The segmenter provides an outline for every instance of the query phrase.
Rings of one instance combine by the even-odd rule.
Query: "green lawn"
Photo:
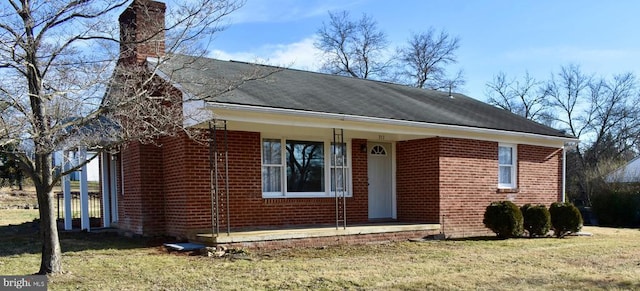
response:
[[[87,186],[89,192],[99,192],[101,191],[99,182],[97,181],[88,181]],[[78,181],[70,181],[71,190],[74,191],[80,191],[80,182]],[[62,191],[61,188],[57,187],[55,191]]]
[[[267,252],[254,251],[231,258],[210,258],[185,254],[167,253],[159,244],[163,240],[133,239],[102,233],[61,233],[65,273],[49,277],[51,290],[240,290],[256,289],[269,290],[295,289],[408,290],[434,289],[438,290],[483,289],[500,290],[539,289],[598,289],[623,290],[640,289],[640,230],[586,227],[585,231],[594,233],[593,237],[582,237],[496,240],[488,238],[418,242],[408,242],[275,251]],[[27,223],[17,226],[0,226],[0,275],[21,275],[34,273],[39,267],[38,243],[35,225]]]
[[[10,225],[16,225],[32,221],[37,218],[39,218],[38,210],[32,209],[0,209],[0,227]]]

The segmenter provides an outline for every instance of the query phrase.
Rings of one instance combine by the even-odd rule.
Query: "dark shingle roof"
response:
[[[201,97],[212,96],[216,102],[308,111],[400,120],[528,133],[565,138],[570,137],[555,129],[533,122],[522,117],[461,94],[422,89],[397,84],[289,69],[282,69],[239,62],[176,55],[169,58],[162,67],[162,72],[183,90],[190,94]],[[268,77],[249,80],[237,86],[237,80],[241,77],[256,75],[263,75],[272,72]],[[220,95],[214,92],[220,92],[231,87],[235,89]]]

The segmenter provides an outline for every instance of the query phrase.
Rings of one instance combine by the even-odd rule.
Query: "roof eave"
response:
[[[572,144],[579,143],[579,139],[570,137],[564,137],[512,131],[464,126],[413,121],[353,115],[345,114],[321,112],[261,106],[216,102],[206,102],[207,109],[215,109],[217,108],[257,113],[274,114],[288,116],[315,118],[334,120],[372,123],[375,124],[383,124],[418,128],[442,130],[448,130],[458,132],[463,132],[498,135],[510,137],[523,137],[539,139],[568,144]]]

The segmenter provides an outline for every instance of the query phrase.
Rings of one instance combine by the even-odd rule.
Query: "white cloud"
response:
[[[210,57],[223,60],[234,60],[267,64],[304,70],[317,71],[320,67],[320,60],[321,52],[314,47],[315,37],[308,37],[297,42],[286,44],[271,44],[265,45],[253,51],[245,52],[227,52],[219,50],[212,51],[209,55]]]

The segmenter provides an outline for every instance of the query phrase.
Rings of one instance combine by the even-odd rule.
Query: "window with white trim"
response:
[[[348,147],[344,144],[337,146],[327,140],[307,140],[262,138],[262,190],[264,198],[289,197],[329,197],[335,195],[336,185],[339,192],[345,191],[345,196],[351,196],[349,182],[351,174],[347,156]]]
[[[283,170],[282,159],[282,153],[281,140],[277,139],[264,139],[262,145],[262,189],[263,193],[282,193],[282,174]]]
[[[516,180],[517,174],[516,168],[517,162],[517,148],[515,145],[507,144],[499,144],[498,151],[498,162],[499,166],[498,181],[498,187],[506,189],[515,189],[517,186]]]

